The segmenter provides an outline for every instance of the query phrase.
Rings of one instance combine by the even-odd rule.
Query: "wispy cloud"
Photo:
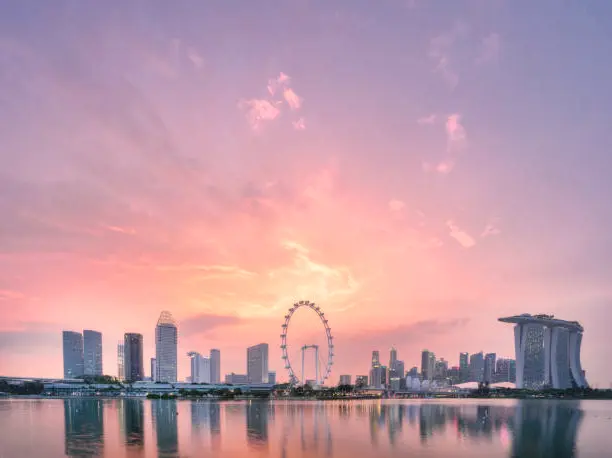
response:
[[[446,223],[449,229],[449,233],[450,237],[454,238],[459,244],[466,248],[470,248],[474,246],[476,242],[473,237],[466,232],[462,230],[456,225],[454,221],[448,220]]]
[[[491,61],[495,61],[498,59],[500,47],[500,36],[496,33],[492,33],[486,37],[482,39],[478,56],[476,58],[476,63],[479,64]]]
[[[179,324],[180,331],[182,336],[187,337],[204,333],[211,330],[219,327],[235,325],[240,323],[243,321],[239,316],[227,315],[199,314],[182,320]]]
[[[243,100],[239,102],[239,108],[246,111],[246,116],[250,125],[253,130],[259,130],[263,122],[274,120],[280,115],[280,110],[268,100],[262,99],[251,99],[249,100]]]
[[[396,213],[401,211],[405,208],[405,204],[402,200],[393,199],[388,202],[388,207],[390,211]]]
[[[467,134],[465,129],[461,122],[461,115],[456,113],[448,116],[445,125],[447,137],[447,148],[448,152],[455,151],[463,147],[467,139]]]
[[[432,125],[436,122],[437,118],[437,114],[433,113],[428,116],[422,117],[417,120],[418,125]]]
[[[440,73],[451,89],[455,88],[459,81],[459,76],[452,61],[453,57],[453,49],[457,40],[463,37],[467,34],[467,26],[461,22],[457,22],[449,32],[437,36],[430,40],[428,56],[434,64],[434,73]]]
[[[447,159],[436,163],[424,162],[422,163],[422,167],[425,172],[436,172],[442,174],[447,174],[451,172],[455,166],[455,162],[451,159]]]
[[[498,235],[502,232],[501,231],[498,226],[499,220],[499,218],[494,218],[488,223],[487,224],[484,229],[480,236],[484,238],[485,237],[493,236]]]
[[[190,47],[187,51],[187,57],[192,63],[196,69],[201,69],[203,68],[205,63],[204,59],[198,52],[195,48]]]
[[[305,119],[302,117],[297,120],[292,122],[294,129],[299,130],[305,130],[306,128],[306,126]]]
[[[25,299],[26,295],[18,291],[12,290],[1,290],[0,288],[0,301],[7,300],[18,300]]]

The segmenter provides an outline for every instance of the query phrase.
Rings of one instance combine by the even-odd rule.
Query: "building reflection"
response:
[[[176,456],[178,453],[178,436],[177,413],[177,400],[157,400],[152,402],[152,417],[155,428],[157,439],[158,456],[162,457],[167,456]]]
[[[68,456],[99,456],[103,454],[103,440],[104,434],[103,423],[103,402],[98,400],[71,398],[64,400],[65,445],[65,454]]]
[[[523,401],[518,404],[515,416],[516,426],[512,448],[512,457],[533,456],[544,458],[571,458],[576,457],[576,439],[583,415],[579,401],[548,402],[544,401]]]
[[[120,407],[120,412],[122,412],[123,416],[122,422],[124,439],[126,446],[131,447],[142,448],[144,445],[144,401],[140,399],[122,399]]]
[[[270,403],[266,401],[251,401],[246,404],[246,418],[247,438],[249,445],[256,446],[261,446],[267,444],[268,440],[268,419],[270,412]]]

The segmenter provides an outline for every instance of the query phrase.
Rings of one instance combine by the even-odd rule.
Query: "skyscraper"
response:
[[[84,374],[94,376],[103,374],[102,349],[102,334],[99,332],[91,330],[83,330],[84,354]]]
[[[221,370],[220,350],[216,349],[210,349],[210,383],[215,384],[219,384],[221,381],[220,372],[221,374]]]
[[[140,381],[144,379],[143,356],[143,338],[142,334],[134,333],[126,333],[124,336],[124,353],[125,375],[125,380],[131,382]]]
[[[268,383],[268,343],[263,343],[247,348],[247,375],[249,383]]]
[[[187,354],[190,358],[191,368],[191,383],[211,383],[211,359],[203,357],[200,353],[196,352],[190,352]]]
[[[151,381],[156,382],[157,373],[157,369],[156,358],[153,358],[153,356],[150,360],[150,367],[151,377]]]
[[[380,366],[380,360],[379,351],[373,351],[372,354],[372,368]]]
[[[117,357],[118,373],[117,371],[118,379],[121,381],[125,380],[125,371],[124,346],[124,342],[119,342],[117,346]]]
[[[421,372],[423,380],[432,380],[434,376],[435,364],[435,354],[425,349],[422,353]]]
[[[397,349],[396,351],[395,347],[391,347],[390,353],[389,368],[391,370],[395,370],[395,364],[397,360]]]
[[[63,356],[64,378],[73,378],[82,376],[84,373],[84,358],[83,337],[81,333],[70,331],[63,331],[62,335],[63,339]]]
[[[465,352],[461,352],[459,356],[459,360],[460,382],[467,382],[469,378],[469,353]]]
[[[494,380],[496,365],[496,353],[489,353],[485,355],[484,364],[484,379],[483,377],[484,382],[492,383]]]
[[[484,359],[483,352],[479,352],[470,356],[470,381],[477,382],[484,382]]]
[[[177,381],[177,348],[178,334],[176,324],[171,314],[167,311],[163,311],[160,315],[155,329],[156,351],[156,381],[164,383],[173,383]]]

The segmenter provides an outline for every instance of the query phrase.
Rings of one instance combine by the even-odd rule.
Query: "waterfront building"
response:
[[[384,379],[383,374],[383,367],[379,365],[374,367],[370,370],[369,382],[369,386],[373,388],[377,388],[378,389],[383,388]]]
[[[150,365],[151,381],[156,382],[157,373],[157,369],[156,358],[152,357],[150,360]]]
[[[435,362],[434,376],[434,380],[444,380],[447,378],[448,366],[448,362],[443,358],[439,359],[441,360]]]
[[[83,338],[82,333],[70,331],[62,331],[63,345],[63,366],[64,378],[74,378],[84,375],[84,355]]]
[[[200,353],[196,352],[189,352],[188,355],[191,361],[191,383],[204,383],[211,384],[211,361],[209,358],[203,357]]]
[[[489,353],[485,355],[484,362],[484,375],[483,380],[484,382],[493,383],[495,380],[496,358],[496,353]]]
[[[219,384],[221,380],[221,358],[219,349],[210,349],[210,373],[211,383],[215,384]]]
[[[447,376],[450,382],[450,384],[455,385],[461,383],[461,371],[459,366],[454,366],[450,368],[449,367],[447,374]]]
[[[136,333],[126,333],[124,336],[124,353],[125,375],[125,380],[131,382],[140,381],[144,379],[143,356],[143,338],[142,334]]]
[[[359,388],[363,388],[368,386],[368,376],[364,375],[357,375],[355,381],[355,386]]]
[[[463,383],[469,381],[469,357],[469,353],[465,352],[461,352],[459,356],[460,383]]]
[[[418,367],[414,366],[407,372],[407,375],[413,377],[417,377],[419,376],[418,371]]]
[[[173,383],[177,381],[177,353],[178,333],[176,324],[170,312],[163,310],[158,320],[155,331],[156,353],[156,376],[155,380],[164,383]]]
[[[516,387],[521,388],[539,389],[549,386],[560,389],[568,388],[575,386],[583,388],[588,386],[581,364],[580,357],[581,345],[584,328],[576,321],[569,321],[557,319],[551,315],[538,315],[522,314],[522,315],[500,318],[499,321],[515,324],[514,328],[516,363]]]
[[[98,376],[103,375],[102,341],[102,334],[99,332],[91,330],[84,330],[83,333],[84,357],[84,375]]]
[[[118,368],[117,372],[118,380],[122,381],[125,380],[125,373],[124,350],[124,344],[121,340],[117,346],[117,364]]]
[[[484,381],[484,356],[482,351],[475,354],[470,355],[470,381],[477,382],[479,383]]]
[[[426,349],[422,351],[421,372],[423,380],[432,380],[434,376],[435,364],[435,354]]]
[[[276,372],[274,371],[270,371],[268,374],[268,383],[272,385],[275,385],[276,383]]]
[[[346,385],[351,385],[351,375],[340,375],[338,386]]]
[[[248,378],[246,374],[236,374],[232,372],[233,373],[227,374],[225,376],[225,382],[226,384],[235,385],[245,385],[249,383]]]
[[[247,377],[249,383],[268,383],[268,343],[263,343],[247,348]]]

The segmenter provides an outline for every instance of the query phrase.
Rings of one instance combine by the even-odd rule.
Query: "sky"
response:
[[[420,365],[420,353],[425,347],[456,366],[461,351],[514,356],[512,325],[496,321],[502,315],[548,313],[584,325],[582,363],[591,384],[607,388],[612,382],[612,368],[607,358],[612,301],[611,160],[612,90],[612,5],[605,1],[571,2],[511,0],[208,0],[107,2],[4,0],[0,20],[0,355],[0,374],[18,376],[62,376],[61,330],[95,329],[103,333],[104,373],[117,374],[116,345],[126,331],[143,333],[145,362],[154,355],[154,328],[161,310],[169,310],[179,324],[179,378],[189,376],[188,351],[222,350],[222,374],[246,372],[246,347],[263,342],[270,344],[270,368],[286,379],[279,346],[284,315],[296,300],[314,300],[324,311],[335,339],[335,365],[329,382],[336,383],[340,374],[368,374],[372,350],[379,350],[385,362],[393,345],[407,368]],[[289,334],[291,360],[298,361],[300,345],[323,342],[323,326],[310,310],[299,310],[292,318]]]

